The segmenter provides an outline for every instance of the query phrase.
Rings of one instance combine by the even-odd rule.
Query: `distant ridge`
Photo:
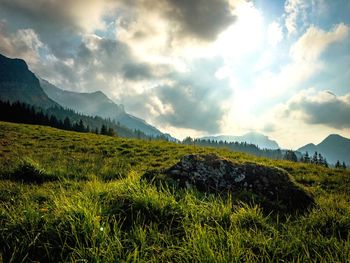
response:
[[[114,120],[132,130],[139,130],[147,135],[155,137],[156,136],[166,136],[170,139],[174,139],[170,135],[162,133],[162,132],[142,119],[136,117],[126,112],[123,105],[119,105],[115,103],[102,92],[98,91],[90,93],[82,93],[64,90],[59,88],[45,80],[40,79],[40,82],[43,89],[49,97],[63,106],[85,114],[107,118]]]
[[[254,132],[249,132],[244,135],[240,136],[227,135],[209,136],[203,137],[199,139],[201,139],[221,141],[234,142],[244,142],[257,145],[259,148],[264,149],[278,149],[280,148],[277,142],[273,140],[269,139],[269,137],[260,133]]]
[[[316,145],[314,144],[308,144],[298,149],[298,151],[304,153],[307,151],[311,156],[316,151],[326,157],[328,162],[334,164],[338,161],[343,162],[343,160],[346,164],[350,164],[350,139],[341,136],[337,134],[331,134],[325,138],[322,142]]]

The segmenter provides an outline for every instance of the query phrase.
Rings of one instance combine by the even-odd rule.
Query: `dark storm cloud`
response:
[[[230,4],[228,0],[198,0],[194,1],[184,0],[155,0],[133,1],[126,0],[122,1],[124,5],[129,6],[140,12],[138,14],[142,19],[143,13],[155,12],[161,16],[171,24],[171,33],[172,37],[181,38],[191,38],[206,41],[212,41],[226,28],[235,21],[236,18],[232,11],[234,7]],[[145,37],[145,32],[142,28],[142,22],[140,25],[140,31],[135,32],[134,38]]]
[[[221,32],[227,27],[234,22],[235,18],[232,14],[230,8],[228,1],[222,0],[199,0],[195,1],[181,0],[166,0],[170,6],[170,10],[166,12],[167,16],[180,24],[180,34],[185,35],[193,36],[193,37],[209,41],[214,40],[220,32]]]
[[[124,77],[130,80],[136,80],[149,79],[153,76],[151,71],[151,67],[144,63],[125,63],[127,64],[123,65],[123,73]]]
[[[323,124],[332,127],[340,129],[345,128],[350,128],[350,93],[344,96],[338,97],[331,93],[327,92],[317,94],[324,97],[321,99],[317,99],[310,97],[305,96],[300,99],[289,104],[287,114],[288,115],[296,111],[301,112],[303,116],[305,121],[310,124]]]

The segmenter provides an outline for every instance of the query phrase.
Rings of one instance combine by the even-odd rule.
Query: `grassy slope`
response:
[[[192,147],[163,142],[152,142],[130,139],[124,139],[88,134],[69,132],[46,127],[5,123],[0,121],[0,245],[2,249],[2,260],[6,262],[37,261],[66,262],[84,259],[88,262],[161,262],[165,261],[180,262],[229,262],[254,261],[258,262],[283,260],[288,261],[335,261],[346,262],[350,256],[350,172],[303,164],[257,158],[244,154],[215,149]],[[254,162],[281,167],[289,171],[296,180],[315,195],[317,206],[304,215],[285,217],[265,214],[257,206],[238,205],[217,196],[205,196],[193,190],[178,190],[156,187],[139,179],[146,170],[174,165],[183,154],[215,152],[236,162]],[[33,176],[33,183],[26,182],[28,174]]]

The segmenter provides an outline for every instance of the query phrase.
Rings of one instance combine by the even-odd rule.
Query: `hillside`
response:
[[[106,96],[103,92],[99,91],[91,93],[81,93],[64,90],[58,88],[47,81],[40,78],[40,82],[43,89],[49,97],[63,106],[88,115],[95,116],[99,116],[105,118],[109,118],[116,121],[132,130],[139,130],[150,136],[160,136],[164,134],[157,129],[141,119],[126,113],[123,105],[118,105]]]
[[[269,137],[259,133],[255,132],[250,132],[240,136],[227,135],[209,136],[203,137],[200,139],[213,140],[219,141],[234,142],[240,142],[238,143],[245,142],[251,144],[257,145],[259,148],[264,149],[279,149],[279,146],[276,141],[269,139]]]
[[[316,145],[314,144],[308,144],[298,149],[298,151],[303,153],[308,152],[312,156],[315,151],[321,154],[326,157],[328,162],[334,164],[339,160],[341,162],[345,162],[346,164],[350,164],[350,139],[341,136],[336,134],[332,134],[327,136],[323,141]]]
[[[305,164],[263,159],[244,154],[209,148],[194,147],[165,142],[116,138],[92,134],[70,132],[39,126],[0,122],[0,212],[0,237],[1,257],[4,262],[38,261],[43,262],[74,262],[78,261],[97,262],[230,262],[304,261],[347,262],[350,250],[350,200],[348,194],[350,190],[350,172]],[[144,172],[173,166],[183,155],[190,153],[214,153],[240,164],[247,163],[279,167],[289,172],[293,179],[314,195],[317,204],[304,214],[272,214],[248,201],[249,195],[226,197],[213,194],[205,194],[194,189],[177,189],[143,180]]]
[[[120,137],[152,139],[141,132],[131,130],[110,120],[95,116],[95,117],[79,114],[70,109],[66,109],[61,107],[52,107],[45,109],[20,102],[9,103],[11,102],[4,102],[0,100],[0,120],[10,122],[41,125],[53,127],[66,130],[70,130],[84,132],[88,132],[101,133],[102,126],[106,126],[106,130],[111,128],[112,129],[111,133],[115,133]],[[157,139],[166,139],[158,137]]]
[[[8,58],[0,54],[0,100],[14,102],[19,100],[26,103],[39,106],[43,108],[55,107],[59,107],[59,105],[48,97],[41,87],[39,81],[33,73],[29,70],[27,65],[24,60],[18,59],[14,59]]]

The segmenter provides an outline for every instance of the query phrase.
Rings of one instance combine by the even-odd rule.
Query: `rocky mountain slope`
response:
[[[11,101],[9,102],[21,101],[30,104],[39,106],[43,108],[47,108],[56,106],[60,106],[57,103],[48,97],[41,87],[39,81],[33,73],[29,70],[27,65],[25,61],[21,59],[12,59],[4,56],[0,54],[0,99],[4,101]]]
[[[153,126],[141,119],[129,114],[124,110],[124,106],[115,103],[102,92],[98,91],[90,93],[81,93],[64,90],[57,87],[45,80],[40,79],[40,82],[43,89],[49,97],[63,106],[88,115],[99,116],[105,118],[109,118],[133,130],[139,130],[150,136],[160,136],[164,135],[163,133]],[[172,138],[168,135],[169,138]]]

